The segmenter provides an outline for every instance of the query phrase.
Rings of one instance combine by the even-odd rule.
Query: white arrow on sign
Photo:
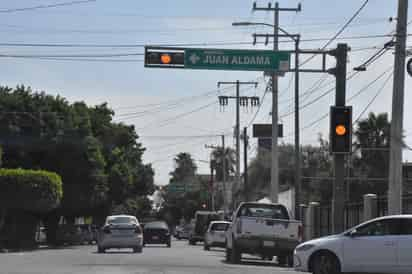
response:
[[[192,64],[196,64],[200,59],[199,55],[198,57],[194,52],[189,58]]]

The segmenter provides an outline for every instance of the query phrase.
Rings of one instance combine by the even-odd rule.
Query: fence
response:
[[[363,215],[364,207],[363,202],[359,202],[353,203],[346,203],[345,207],[344,216],[344,221],[345,229],[348,229],[361,223],[364,221]],[[319,208],[319,222],[315,223],[318,227],[314,229],[319,232],[320,236],[326,236],[332,234],[332,208],[330,203],[326,204],[322,204]],[[387,205],[387,197],[379,197],[377,201],[377,213],[378,217],[382,216],[386,216],[388,214]],[[403,197],[403,214],[412,214],[412,195],[408,195]]]

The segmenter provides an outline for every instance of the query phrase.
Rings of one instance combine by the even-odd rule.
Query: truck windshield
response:
[[[263,205],[255,204],[244,204],[239,211],[238,216],[253,217],[267,218],[276,219],[290,219],[286,210],[283,206],[275,205],[269,205],[261,204]]]

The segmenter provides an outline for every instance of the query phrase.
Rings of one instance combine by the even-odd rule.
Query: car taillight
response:
[[[240,219],[237,223],[237,233],[240,234],[242,233],[242,222]]]
[[[109,234],[111,233],[110,227],[106,226],[108,227],[104,227],[103,230],[104,233]]]
[[[298,227],[298,239],[300,242],[303,241],[303,233],[304,235],[303,227],[304,226],[300,225]]]

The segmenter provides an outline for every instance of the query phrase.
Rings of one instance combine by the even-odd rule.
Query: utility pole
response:
[[[215,199],[214,182],[214,161],[215,160],[211,159],[210,164],[210,173],[211,171],[210,185],[211,203],[211,207],[212,211],[215,211]]]
[[[398,0],[398,15],[397,20],[396,43],[395,55],[393,92],[392,107],[392,116],[390,138],[390,158],[389,175],[388,198],[388,214],[402,214],[402,136],[403,126],[404,104],[405,66],[407,29],[408,4],[408,0]]]
[[[336,153],[334,156],[334,167],[335,177],[333,189],[332,216],[332,223],[333,233],[341,233],[344,229],[344,215],[345,193],[344,183],[345,177],[345,154],[341,153]],[[338,44],[338,48],[330,52],[330,54],[336,57],[336,67],[330,71],[336,76],[336,90],[335,105],[339,107],[345,106],[346,100],[346,85],[347,63],[347,57],[349,49],[348,44]]]
[[[222,161],[223,172],[222,176],[223,180],[222,184],[223,188],[223,207],[225,218],[228,211],[227,195],[226,182],[226,156],[225,139],[225,135],[222,135],[222,143],[223,163]]]
[[[273,72],[271,77],[272,79],[272,145],[272,154],[271,179],[270,198],[273,203],[278,202],[279,186],[279,170],[278,147],[278,76],[277,72]],[[254,11],[274,11],[274,22],[273,45],[273,50],[278,52],[279,48],[279,11],[292,11],[297,12],[301,10],[301,5],[297,9],[285,8],[279,8],[279,3],[276,1],[274,9],[270,2],[267,7],[257,7],[256,3],[254,3],[253,8]],[[298,84],[299,78],[297,82]]]
[[[219,96],[220,104],[224,106],[228,104],[228,99],[236,99],[236,123],[235,127],[236,147],[236,182],[239,186],[241,182],[240,171],[240,111],[241,99],[245,102],[251,101],[252,106],[257,104],[255,103],[259,101],[259,97],[240,97],[240,85],[254,85],[256,89],[258,82],[242,82],[238,80],[234,82],[226,82],[218,81],[218,88],[222,85],[236,85],[236,97],[228,96]]]
[[[244,127],[243,133],[244,149],[244,196],[245,202],[248,202],[250,197],[249,195],[248,176],[248,144],[247,127]]]

